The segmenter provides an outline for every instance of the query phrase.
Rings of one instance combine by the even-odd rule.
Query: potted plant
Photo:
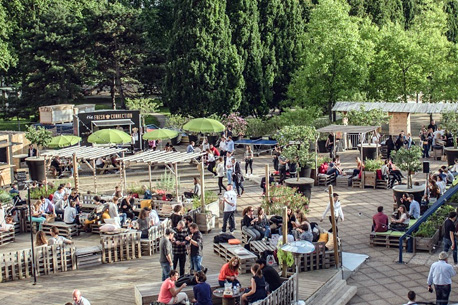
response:
[[[454,164],[454,160],[458,158],[457,138],[458,134],[458,113],[451,111],[452,112],[447,112],[442,114],[442,119],[441,123],[444,127],[446,131],[452,134],[453,142],[453,148],[451,147],[445,147],[445,151],[447,158],[448,165],[450,166]]]
[[[193,210],[195,210],[194,215],[195,221],[198,226],[200,231],[204,232],[208,232],[215,227],[215,222],[217,217],[219,217],[219,203],[217,195],[214,191],[205,191],[205,197],[204,195],[205,204],[205,208],[203,211],[201,205],[201,201],[199,197],[193,197]]]
[[[380,169],[384,162],[380,159],[373,159],[375,160],[368,159],[367,161],[366,159],[363,175],[364,173],[364,185],[367,186],[371,186],[375,188],[376,184],[377,176],[376,171]]]
[[[262,138],[263,135],[265,135],[265,124],[263,120],[259,118],[249,118],[245,121],[247,122],[246,135],[249,136],[251,140],[256,140]]]
[[[292,188],[282,185],[271,185],[270,191],[269,198],[264,197],[263,201],[261,205],[266,210],[266,214],[273,215],[282,215],[284,206],[287,206],[294,211],[299,209],[305,212],[309,211],[308,210],[308,206],[309,202],[308,198],[301,193],[296,191],[296,189]]]
[[[393,187],[393,191],[398,203],[400,203],[400,199],[403,193],[410,193],[414,195],[416,201],[421,202],[421,199],[424,193],[425,188],[423,184],[423,186],[412,186],[412,176],[415,172],[420,170],[422,167],[421,159],[422,153],[421,147],[417,146],[413,146],[409,149],[402,147],[397,151],[393,151],[392,154],[393,160],[399,169],[407,172],[407,185],[398,185]]]
[[[36,127],[31,124],[27,129],[25,136],[32,144],[36,145],[37,153],[37,157],[30,157],[26,159],[29,169],[30,179],[32,180],[41,181],[45,180],[46,174],[45,163],[45,159],[39,156],[39,150],[43,147],[47,147],[52,139],[52,133],[44,128],[40,126]]]
[[[454,210],[454,207],[449,205],[442,205],[433,215],[432,214],[428,220],[421,224],[417,231],[413,234],[415,239],[415,244],[416,250],[420,250],[432,252],[434,248],[438,243],[441,238],[442,226],[449,213]]]
[[[181,142],[182,138],[182,127],[191,119],[190,117],[186,117],[178,114],[172,114],[166,117],[165,127],[173,130],[178,131],[178,135],[175,139],[171,139],[172,145],[176,145]]]
[[[240,116],[241,115],[237,112],[227,115],[223,115],[222,118],[222,124],[226,126],[231,126],[232,128],[232,136],[234,141],[237,141],[240,137],[245,135],[246,134],[247,124],[246,120]]]

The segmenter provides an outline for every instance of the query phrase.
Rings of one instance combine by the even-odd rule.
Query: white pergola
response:
[[[152,165],[163,165],[171,171],[171,173],[175,175],[175,187],[176,197],[178,201],[179,196],[178,173],[177,163],[186,162],[202,156],[206,154],[205,152],[188,153],[184,152],[178,152],[156,151],[149,150],[136,154],[118,159],[122,164],[124,178],[123,176],[123,180],[126,184],[126,174],[125,170],[127,165],[131,163],[148,164],[149,182],[149,188],[152,189]],[[204,203],[204,168],[203,157],[202,159],[200,175],[201,181],[201,199]]]
[[[124,157],[124,152],[128,150],[124,148],[116,148],[96,146],[74,146],[70,147],[57,150],[51,150],[42,152],[41,154],[45,159],[45,165],[47,160],[50,160],[55,157],[58,157],[66,159],[71,159],[73,166],[73,173],[75,186],[78,190],[78,163],[83,162],[91,169],[93,173],[95,192],[97,193],[96,165],[95,163],[98,158],[102,158],[121,153],[122,157]],[[47,164],[45,167],[45,172],[46,170]],[[121,173],[121,179],[123,178]]]

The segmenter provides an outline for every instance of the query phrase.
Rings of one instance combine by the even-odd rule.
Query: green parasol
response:
[[[53,148],[61,148],[71,146],[76,144],[81,141],[81,138],[77,136],[69,135],[61,135],[59,136],[53,137],[51,141],[48,145],[48,147]]]
[[[221,132],[225,130],[225,126],[221,123],[213,119],[203,118],[197,118],[191,120],[183,126],[183,129],[187,131],[199,133],[216,133]]]
[[[131,141],[131,136],[128,134],[122,131],[114,129],[103,129],[97,131],[93,133],[88,137],[88,141],[89,143],[100,144],[123,144],[130,143]]]
[[[172,139],[178,136],[178,132],[173,130],[167,129],[155,129],[155,130],[145,133],[142,138],[146,140],[159,140]]]

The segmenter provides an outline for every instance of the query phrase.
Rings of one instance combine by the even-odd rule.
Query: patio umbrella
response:
[[[142,138],[146,140],[159,140],[172,139],[178,136],[178,132],[173,130],[167,129],[157,129],[152,131],[151,131],[144,134]]]
[[[61,148],[71,146],[76,144],[81,141],[81,138],[77,136],[69,135],[61,135],[59,136],[53,137],[50,143],[49,143],[48,147],[53,148]]]
[[[187,131],[199,133],[214,133],[221,132],[225,130],[225,126],[221,123],[213,119],[201,118],[197,118],[191,120],[183,126],[183,129]]]
[[[89,143],[100,144],[123,144],[130,143],[131,141],[131,136],[128,134],[122,131],[114,129],[103,129],[97,131],[93,133],[88,137],[88,141]]]

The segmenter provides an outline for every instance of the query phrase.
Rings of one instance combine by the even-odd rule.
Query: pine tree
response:
[[[244,115],[266,115],[269,109],[264,94],[264,80],[261,60],[262,58],[262,51],[259,28],[259,21],[258,0],[232,0],[227,3],[227,7],[226,11],[230,21],[232,32],[232,42],[236,47],[241,60],[241,64],[243,69],[244,87],[240,109],[240,113]]]
[[[168,56],[169,62],[167,66],[167,71],[164,90],[164,100],[172,112],[195,116],[196,117],[209,115],[214,113],[221,114],[227,114],[239,107],[241,102],[243,82],[241,61],[236,49],[231,43],[231,36],[228,18],[226,14],[226,0],[180,0],[177,4],[176,14]]]

